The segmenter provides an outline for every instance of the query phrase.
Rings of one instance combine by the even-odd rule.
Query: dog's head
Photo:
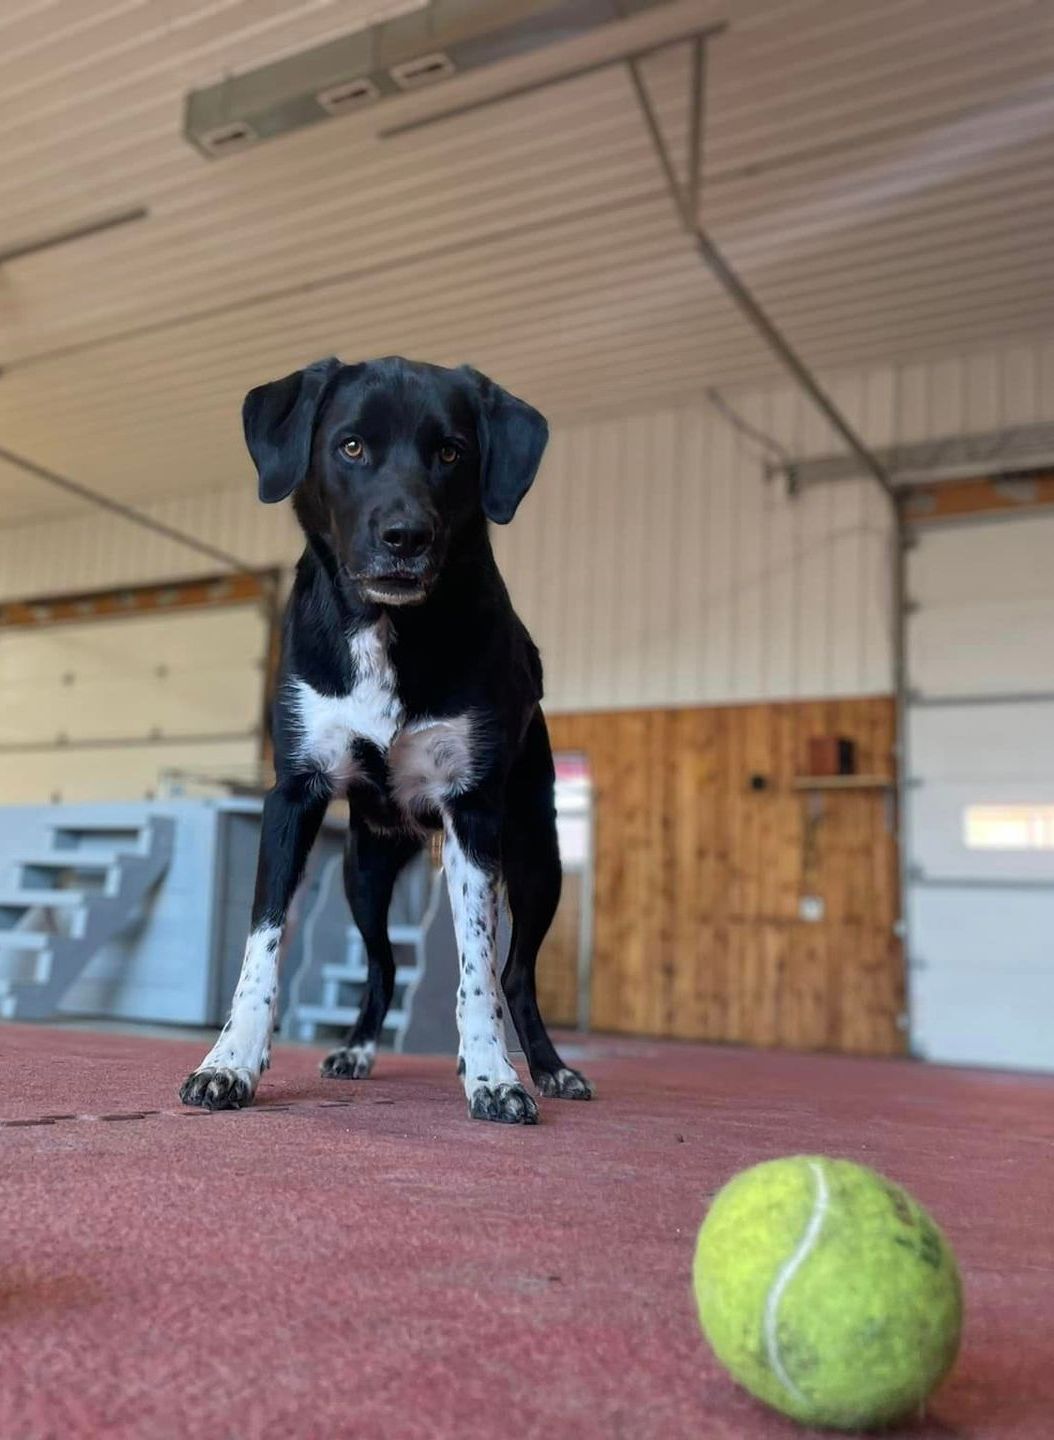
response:
[[[385,605],[418,603],[426,598],[458,538],[487,519],[507,524],[535,477],[548,437],[547,423],[538,412],[471,368],[449,369],[392,358],[348,365],[331,358],[249,392],[242,409],[247,446],[258,470],[260,499],[272,503],[293,494],[298,518],[311,539],[328,547],[342,576],[372,602]]]

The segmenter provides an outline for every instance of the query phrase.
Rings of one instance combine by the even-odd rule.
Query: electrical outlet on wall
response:
[[[804,895],[799,898],[798,913],[801,920],[812,923],[818,923],[824,919],[825,911],[825,904],[822,897],[815,895]]]

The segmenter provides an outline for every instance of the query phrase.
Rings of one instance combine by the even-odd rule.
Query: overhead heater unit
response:
[[[236,153],[261,142],[469,72],[579,36],[599,26],[654,7],[668,0],[434,0],[425,7],[187,94],[184,131],[187,139],[208,159]]]

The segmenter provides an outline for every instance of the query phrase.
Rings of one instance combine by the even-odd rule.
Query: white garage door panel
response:
[[[156,793],[164,770],[181,769],[251,778],[258,755],[268,629],[262,608],[251,603],[0,632],[0,802],[13,803],[130,799]]]
[[[1054,933],[1046,929],[1052,896],[1046,890],[973,890],[951,887],[916,889],[909,901],[909,920],[912,936],[912,966],[920,965],[926,973],[945,973],[960,977],[965,984],[977,985],[976,975],[986,977],[983,983],[1001,985],[1015,976],[1036,974],[1054,988]],[[1054,1053],[1054,1027],[1052,1023],[1050,1045]]]
[[[927,876],[968,880],[1050,880],[1054,888],[1054,850],[968,849],[965,842],[965,810],[972,805],[1008,806],[1021,803],[1022,791],[1020,784],[930,784],[924,781],[911,794],[910,805],[912,836],[909,860]],[[1045,785],[1035,784],[1026,798],[1029,804],[1054,806],[1054,782],[1048,781]]]
[[[1053,890],[971,889],[914,886],[910,892],[908,914],[911,956],[909,980],[913,1048],[920,1054],[951,1063],[980,1063],[1011,1068],[1050,1069],[1054,1064],[1054,931],[1051,927]]]
[[[255,737],[238,740],[188,745],[125,746],[118,751],[107,749],[66,750],[60,754],[53,752],[30,752],[14,755],[0,755],[0,804],[39,804],[53,800],[65,803],[144,798],[156,792],[166,769],[246,781],[254,780],[258,766],[258,743]]]
[[[1054,701],[962,706],[912,707],[909,714],[908,731],[912,772],[925,777],[927,784],[944,781],[982,784],[991,781],[1015,784],[1014,803],[1033,803],[1037,781],[1054,781]],[[1008,725],[1013,730],[1013,744],[1007,744]]]
[[[7,682],[53,681],[67,671],[79,679],[111,676],[117,671],[149,678],[161,663],[176,671],[244,664],[248,655],[260,656],[263,626],[260,608],[248,604],[221,609],[181,610],[134,617],[65,624],[49,628],[6,631],[0,639],[0,671]]]
[[[909,874],[907,903],[912,1043],[917,1052],[938,1060],[1021,1068],[1054,1069],[1054,849],[1046,848],[1053,830],[1041,807],[1054,807],[1054,701],[1021,699],[1024,694],[1054,694],[1054,517],[1038,515],[1007,522],[987,522],[925,533],[909,555],[909,595],[916,606],[907,628],[909,686],[915,697],[958,697],[960,703],[932,706],[909,700],[907,723],[910,776],[905,837]],[[1012,810],[967,847],[967,811],[988,805]],[[987,848],[997,843],[1019,848]]]
[[[1049,977],[1032,972],[1014,972],[988,977],[976,985],[966,984],[960,975],[924,972],[911,978],[912,1046],[921,1055],[947,1063],[980,1064],[1005,1068],[1047,1071],[1054,1067],[1054,1053],[1051,1042],[1051,1015],[1054,1008],[1054,988]]]
[[[1050,597],[1014,601],[988,600],[918,611],[909,621],[909,687],[928,697],[1054,690],[1054,591]],[[1054,572],[1054,551],[1048,562]]]
[[[921,532],[908,557],[908,588],[913,599],[924,609],[948,605],[969,606],[982,597],[994,602],[1054,597],[1054,517],[1036,514],[1025,517]]]
[[[152,677],[102,677],[60,689],[40,685],[31,690],[16,690],[0,701],[0,727],[6,742],[27,744],[64,737],[70,742],[113,738],[123,717],[130,737],[157,732],[163,735],[195,734],[253,728],[260,720],[260,678],[242,671],[227,670]]]

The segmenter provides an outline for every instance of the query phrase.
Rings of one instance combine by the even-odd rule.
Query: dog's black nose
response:
[[[409,559],[420,555],[427,549],[434,539],[434,529],[429,521],[421,519],[412,519],[403,517],[388,522],[381,531],[381,539],[385,545],[393,554],[402,559]]]

